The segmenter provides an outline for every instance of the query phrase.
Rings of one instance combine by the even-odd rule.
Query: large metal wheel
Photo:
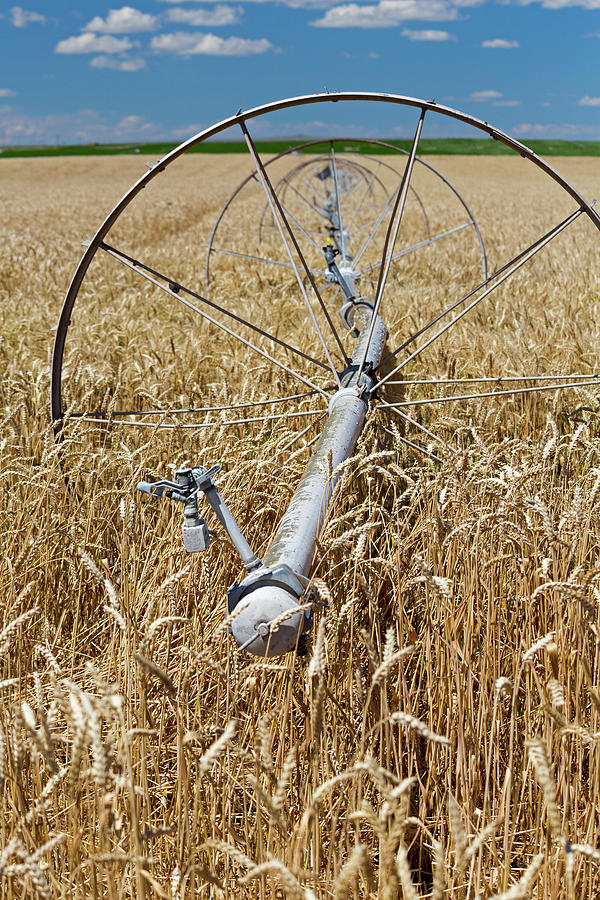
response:
[[[137,451],[149,435],[185,457],[202,455],[216,433],[226,428],[237,439],[259,428],[263,447],[267,428],[270,450],[285,453],[313,444],[327,418],[329,399],[344,383],[354,348],[353,313],[362,303],[384,318],[388,334],[387,350],[369,373],[376,385],[367,399],[379,411],[373,420],[412,451],[437,460],[456,449],[461,425],[473,425],[473,408],[491,408],[517,396],[555,397],[559,391],[577,392],[596,384],[595,355],[580,351],[567,310],[562,324],[557,310],[549,311],[550,323],[528,322],[523,278],[549,276],[540,261],[546,252],[550,267],[566,236],[587,225],[600,230],[600,217],[578,191],[524,145],[480,120],[426,100],[376,93],[330,93],[293,98],[236,114],[188,140],[149,169],[113,208],[89,243],[68,289],[57,330],[52,363],[51,412],[56,433],[61,436],[68,420],[80,441]],[[488,271],[482,247],[498,226],[479,197],[477,208],[428,163],[418,160],[419,141],[430,120],[452,121],[501,143],[538,172],[552,195],[563,199],[563,214],[540,227],[541,215],[524,214],[518,223],[503,222],[502,240],[495,242]],[[335,104],[371,110],[376,105],[387,122],[412,120],[412,151],[378,158],[376,142],[369,142],[369,155],[345,152],[337,137],[305,159],[288,153],[267,162],[257,153],[254,137],[271,120],[320,106],[322,119]],[[215,136],[245,139],[249,176],[226,203],[211,234],[210,225],[223,201],[195,148]],[[513,354],[505,346],[496,356],[494,334],[510,322],[516,335]],[[173,173],[185,186],[182,197],[161,186]],[[561,368],[556,367],[548,335],[562,343]],[[210,261],[210,295],[201,268],[206,248]],[[366,355],[355,366],[360,374],[370,368]],[[304,178],[306,196],[296,196]],[[214,244],[226,232],[226,244]]]

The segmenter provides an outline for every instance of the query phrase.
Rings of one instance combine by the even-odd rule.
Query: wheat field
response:
[[[593,388],[426,408],[420,420],[458,448],[441,466],[413,452],[370,419],[336,490],[316,552],[314,582],[320,598],[309,655],[262,660],[237,651],[225,619],[225,589],[241,575],[236,553],[218,528],[207,555],[187,556],[179,539],[180,511],[165,503],[142,503],[134,488],[139,479],[163,477],[184,460],[224,466],[218,485],[257,553],[264,552],[309,455],[303,441],[283,450],[298,426],[280,420],[230,428],[124,430],[71,420],[59,452],[52,438],[48,404],[51,348],[62,299],[83,248],[117,198],[143,173],[143,159],[90,158],[1,161],[0,273],[2,618],[0,629],[1,894],[7,898],[305,898],[570,900],[600,896],[600,448],[598,392]],[[111,398],[143,404],[231,401],[291,386],[288,378],[162,300],[132,273],[104,259],[93,265],[77,305],[65,359],[65,406],[77,398],[89,410]],[[600,334],[600,234],[580,221],[423,360],[424,375],[477,377],[503,372],[596,372]],[[205,245],[220,205],[249,169],[247,158],[204,156],[181,161],[170,182],[157,181],[116,230],[115,241],[173,274],[203,285]],[[481,224],[492,270],[572,210],[573,202],[521,160],[455,157],[433,161],[463,192]],[[392,338],[458,294],[480,265],[475,244],[451,239],[443,252],[411,262],[394,274],[389,288],[403,298],[391,312]],[[261,326],[301,341],[306,353],[319,351],[287,277],[246,267],[242,287],[234,260],[217,265],[212,298],[239,293]],[[600,190],[595,160],[557,160],[557,168],[591,200]],[[235,241],[255,241],[255,211],[241,202]],[[432,198],[431,227],[444,217]],[[76,490],[66,490],[61,464],[69,471]]]

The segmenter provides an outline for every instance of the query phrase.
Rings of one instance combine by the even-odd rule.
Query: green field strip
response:
[[[157,158],[163,157],[176,148],[176,144],[159,142],[139,144],[85,144],[58,146],[0,147],[0,159],[38,157],[141,155]],[[514,151],[490,138],[435,138],[421,140],[420,155],[459,155],[486,156],[513,155]],[[600,156],[600,141],[535,140],[525,143],[539,156]],[[241,142],[207,141],[189,149],[189,153],[227,154],[247,154],[247,147]],[[310,139],[298,137],[289,139],[257,142],[257,148],[261,154],[278,154]],[[390,149],[375,145],[362,146],[366,155],[385,155],[395,152]],[[346,142],[341,139],[342,150],[360,152],[360,142],[350,139]],[[323,141],[322,145],[317,144],[302,152],[310,153],[329,152],[329,142]],[[385,140],[390,144],[402,150],[410,150],[410,141],[398,140]]]

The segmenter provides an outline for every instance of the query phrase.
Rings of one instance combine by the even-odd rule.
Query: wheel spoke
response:
[[[316,191],[314,186],[309,179],[305,171],[301,173],[302,178],[306,184],[308,190],[316,197],[322,188],[322,184],[318,185]],[[323,212],[321,209],[320,215],[323,216]]]
[[[440,319],[465,301],[502,272],[501,276],[481,294],[437,332],[399,364],[392,369],[379,383],[380,386],[390,380],[394,374],[402,369],[448,330],[484,299],[509,278],[524,264],[559,234],[581,214],[584,210],[580,208],[552,229],[491,276],[491,278],[479,285],[453,304],[420,330],[379,364],[379,368],[392,357]]]
[[[391,430],[385,426],[379,425],[377,426],[395,439],[398,440],[411,448],[423,454],[436,462],[443,463],[443,459],[435,454],[401,435],[397,430]]]
[[[306,230],[283,203],[280,201],[281,208],[287,218],[293,222],[293,223],[298,229],[316,249],[320,252],[321,248],[312,236]],[[308,268],[307,264],[305,264],[306,274],[313,273],[313,270]]]
[[[288,178],[284,178],[281,183],[290,188],[299,196],[301,200],[305,203],[315,212],[316,212],[319,218],[323,218],[323,214],[322,210],[319,210],[317,206],[307,199],[303,195]]]
[[[313,437],[306,445],[305,449],[307,449],[310,447],[319,439],[320,435],[318,434]]]
[[[466,228],[473,227],[473,222],[463,223],[450,229],[395,253],[390,261],[394,261],[411,253],[417,250],[427,246],[445,237],[458,232]],[[378,262],[370,264],[360,272],[361,275],[366,274],[382,264]]]
[[[180,291],[204,303],[213,309],[225,315],[255,332],[319,367],[328,370],[325,364],[232,312],[186,287],[175,280],[151,268],[126,254],[122,251],[102,242],[99,246],[112,256],[123,262],[128,262],[133,269],[141,274],[148,273],[160,279],[168,284],[173,292],[177,295]]]
[[[409,192],[415,202],[420,206],[425,222],[425,230],[429,234],[429,225],[427,216],[422,201],[412,186]],[[369,221],[346,233],[352,236],[372,226],[372,222]],[[381,204],[376,201],[369,204],[361,204],[360,209],[365,210],[380,210]],[[384,210],[384,216],[397,196],[397,191],[392,195],[391,202],[388,201]],[[378,221],[381,221],[381,215]],[[359,211],[355,209],[355,213]]]
[[[340,339],[317,288],[316,283],[308,266],[271,183],[246,126],[245,122],[241,121],[240,126],[264,189],[267,198],[271,206],[273,215],[285,247],[291,262],[294,266],[297,280],[308,310],[336,381],[341,385],[340,378],[332,359],[315,316],[314,311],[306,293],[303,282],[284,232],[284,228],[286,229],[310,282],[312,287],[334,335],[347,365],[349,361]]]
[[[381,223],[390,209],[396,201],[402,186],[401,184],[391,196],[374,223],[369,234],[365,240],[354,258],[354,265],[356,266],[364,254],[377,231]],[[425,226],[428,239],[430,235],[430,231],[429,220],[421,199],[415,190],[411,186],[411,190],[420,206],[425,220]],[[380,265],[380,263],[370,264],[370,266],[367,271]],[[369,227],[370,223],[360,228]],[[360,229],[356,229],[355,233]]]
[[[313,390],[282,397],[250,401],[234,404],[216,406],[142,410],[110,410],[110,417],[129,416],[177,415],[195,413],[222,412],[252,407],[267,406],[293,401],[316,395],[317,391]],[[70,418],[80,418],[87,415],[92,416],[108,416],[108,412],[99,411],[84,413],[70,413]]]
[[[285,215],[307,239],[315,248],[320,253],[322,249],[307,229],[308,227],[316,231],[323,218],[323,213],[310,203],[309,205],[315,212],[318,217],[317,224],[310,222],[304,227],[290,211],[288,206],[284,202],[286,188],[290,187],[296,191],[302,199],[308,202],[287,179],[282,179],[273,190],[276,194],[279,189],[278,200]],[[268,197],[261,218],[261,228],[267,210],[271,209]],[[278,230],[278,225],[275,217],[273,225],[263,226]],[[311,268],[312,275],[320,274]]]
[[[224,255],[228,255],[266,263],[275,265],[292,270],[294,267],[289,263],[282,261],[235,251],[217,248],[211,248],[210,252]],[[321,274],[316,270],[310,270],[315,274]],[[271,228],[275,226],[267,226]]]
[[[475,399],[481,399],[499,396],[504,396],[556,390],[575,389],[590,386],[599,386],[598,378],[591,380],[553,384],[486,392],[478,392],[459,395],[403,401],[392,403],[380,402],[380,407],[394,409],[410,406],[418,406]]]
[[[383,265],[379,272],[374,308],[370,323],[368,335],[362,359],[359,368],[357,377],[359,380],[365,366],[373,333],[387,279],[397,237],[402,219],[411,178],[425,116],[426,109],[422,108],[410,152],[402,178],[400,189],[390,219],[384,243],[382,258]]]
[[[213,308],[222,309],[204,298],[170,280],[169,286],[157,279],[169,280],[159,274],[155,279],[147,268],[106,244],[100,243],[100,247],[127,267],[136,272],[176,300],[243,344],[309,387],[326,396],[325,391],[300,373],[278,360],[240,335],[182,296],[181,292],[194,296]],[[231,314],[235,319],[255,330],[259,329]],[[270,339],[281,345],[286,346],[282,341],[264,333]],[[309,357],[309,359],[321,367],[327,369],[323,364]],[[305,358],[306,355],[300,351],[294,351]]]
[[[355,209],[355,215],[363,208],[363,204],[366,197],[369,192],[373,193],[372,192],[372,182],[365,175],[366,186],[361,196],[358,204]],[[373,173],[369,173],[372,175],[372,180],[375,180],[376,176],[377,169],[380,168],[381,163],[379,161],[377,167]]]
[[[348,237],[353,237],[366,229],[371,227],[372,223],[371,221],[368,221],[347,232]],[[372,204],[373,209],[379,208],[378,204]],[[365,210],[371,207],[363,207]],[[371,265],[370,268],[375,267]],[[367,269],[364,271],[368,271],[368,267]]]
[[[228,427],[291,418],[299,418],[316,415],[323,416],[323,410],[303,410],[305,411],[290,412],[242,418],[232,420],[195,423],[177,423],[137,422],[124,419],[117,419],[114,424],[138,427],[144,427],[168,429],[198,429]],[[78,417],[79,421],[105,424],[111,421],[111,414],[107,412],[106,416],[90,416],[83,414]]]
[[[280,452],[283,452],[289,449],[312,428],[326,416],[328,412],[324,412],[320,417],[313,421],[301,431],[296,434],[293,439],[280,448]]]
[[[377,218],[370,231],[359,250],[353,259],[353,262],[356,267],[364,254],[384,218],[392,207],[399,194],[400,186],[392,195]]]
[[[499,383],[523,381],[548,381],[560,379],[581,379],[600,378],[600,375],[582,374],[554,374],[552,375],[531,375],[486,377],[476,378],[459,378],[427,379],[393,380],[388,382],[388,384],[397,386],[402,385],[408,386],[413,385],[426,385],[482,383]]]
[[[441,444],[446,449],[454,454],[458,452],[438,435],[435,434],[426,427],[393,405],[391,405],[384,408],[389,409],[418,429],[422,431],[435,441]]]
[[[333,141],[330,146],[330,155],[332,166],[338,222],[337,221],[340,244],[341,259],[345,262],[346,254],[346,242],[344,233],[341,206],[337,166]]]

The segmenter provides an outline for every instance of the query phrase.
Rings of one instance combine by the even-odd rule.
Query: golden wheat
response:
[[[239,564],[229,541],[217,530],[207,557],[186,557],[179,539],[179,510],[134,500],[138,479],[166,476],[172,463],[221,461],[223,493],[256,551],[263,552],[308,456],[301,444],[281,452],[297,432],[285,419],[248,429],[215,427],[196,433],[148,428],[139,438],[70,420],[61,453],[78,480],[79,499],[66,492],[47,412],[50,349],[61,300],[85,240],[140,171],[139,159],[1,160],[0,194],[5,202],[0,247],[1,582],[4,600],[0,634],[0,781],[1,787],[0,890],[4,898],[261,898],[525,898],[567,900],[600,896],[600,590],[598,586],[600,475],[597,392],[513,398],[494,405],[474,400],[417,419],[438,429],[457,451],[440,467],[411,455],[402,444],[403,420],[387,444],[371,419],[354,456],[345,463],[318,547],[313,586],[319,598],[311,655],[264,662],[238,652],[228,632],[223,589],[239,577]],[[204,387],[215,405],[255,398],[288,383],[224,338],[216,349],[204,325],[192,332],[188,320],[103,261],[94,266],[78,304],[67,359],[66,399],[86,395],[99,409],[126,377],[130,399],[149,404],[195,404],[200,376],[199,353],[211,373]],[[541,371],[595,371],[600,340],[600,240],[582,227],[567,233],[559,250],[520,274],[510,307],[499,297],[431,352],[428,372],[460,377],[519,372],[525,359]],[[118,237],[160,269],[202,277],[201,250],[223,197],[246,173],[247,161],[204,156],[181,161],[174,182],[156,184],[119,226]],[[561,197],[518,159],[436,161],[472,202],[488,235],[491,268],[539,233],[544,216],[558,214]],[[453,243],[425,269],[411,261],[405,273],[417,287],[391,324],[396,333],[460,289],[461,245]],[[276,331],[286,325],[308,353],[318,352],[287,281],[249,270],[245,290],[265,300],[256,324]],[[594,160],[564,160],[557,166],[591,197],[600,187]],[[219,268],[222,295],[239,288],[233,263]],[[254,226],[251,207],[237,226],[243,241]],[[444,213],[433,204],[432,229]]]

